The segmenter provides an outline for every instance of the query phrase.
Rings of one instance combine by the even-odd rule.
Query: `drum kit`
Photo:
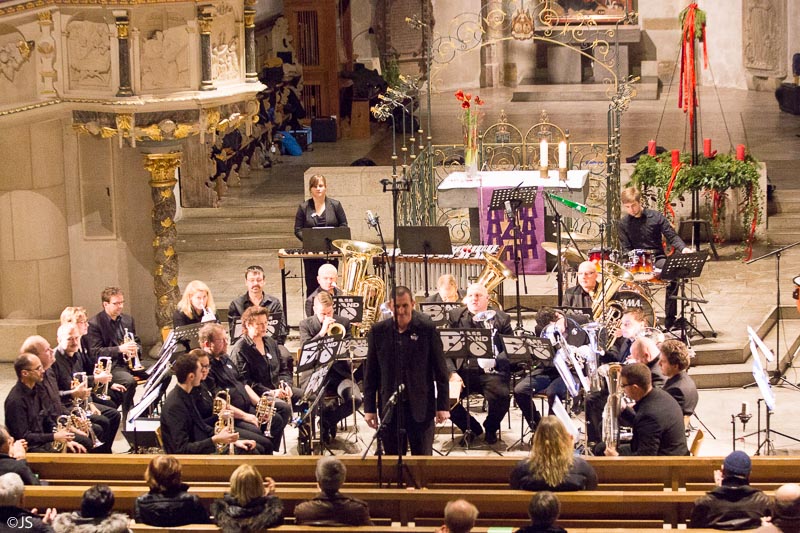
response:
[[[619,302],[624,308],[633,307],[639,307],[643,309],[646,317],[651,326],[655,326],[655,310],[653,306],[653,293],[666,283],[660,279],[660,270],[655,267],[656,250],[646,249],[635,249],[624,253],[614,249],[608,248],[594,247],[587,252],[588,260],[595,263],[597,271],[602,274],[602,264],[614,263],[631,274],[633,281],[626,283],[615,294],[613,299]],[[574,247],[562,247],[561,259],[564,263],[573,264],[587,260],[581,252]],[[543,242],[542,247],[546,252],[554,256],[558,255],[556,243],[548,242]]]

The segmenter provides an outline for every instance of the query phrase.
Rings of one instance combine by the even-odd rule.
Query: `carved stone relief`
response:
[[[52,12],[48,10],[37,13],[38,23],[40,27],[41,34],[36,44],[36,49],[38,60],[38,67],[40,94],[47,96],[56,96],[56,91],[54,85],[57,78],[57,73],[55,69],[56,51],[56,43],[53,34],[53,21]]]
[[[743,7],[743,59],[745,67],[751,75],[762,77],[774,77],[781,78],[786,76],[787,38],[786,0],[744,0]]]
[[[110,44],[111,36],[107,22],[98,21],[73,19],[66,27],[66,33],[70,89],[77,89],[88,88],[92,89],[103,88],[110,88],[111,76],[111,55]]]
[[[10,26],[0,25],[0,104],[9,104],[34,98],[36,88],[35,73],[31,59],[34,43],[27,40],[17,29]]]
[[[176,13],[163,11],[149,17],[140,28],[141,43],[140,50],[141,78],[142,90],[174,89],[189,87],[189,58],[188,54],[189,34],[183,18]]]
[[[240,58],[241,54],[241,45],[235,11],[229,4],[222,2],[217,7],[217,13],[214,19],[211,40],[211,56],[212,80],[233,80],[241,78]]]

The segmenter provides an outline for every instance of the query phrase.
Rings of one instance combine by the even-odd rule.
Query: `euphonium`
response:
[[[496,288],[507,279],[514,280],[517,278],[506,265],[496,257],[487,252],[483,252],[483,258],[486,262],[484,269],[474,283],[484,286],[491,295],[495,288]],[[490,305],[502,309],[502,307],[496,299],[490,296]]]
[[[233,412],[228,409],[223,409],[218,414],[218,418],[214,427],[214,435],[218,434],[226,429],[231,433],[235,433],[234,420]],[[227,446],[229,455],[234,455],[234,443],[220,443],[216,445],[217,452],[220,454],[224,454]]]
[[[256,416],[260,425],[265,426],[264,435],[270,439],[272,437],[270,428],[273,416],[275,412],[275,399],[272,391],[265,391],[262,395],[257,403],[255,417]]]
[[[599,347],[598,338],[598,332],[603,326],[596,322],[591,322],[582,326],[582,328],[587,334],[589,338],[589,346],[591,353],[586,359],[586,370],[590,386],[588,392],[599,392],[601,389],[600,379],[598,371],[598,355],[604,353],[603,349]]]
[[[607,447],[617,448],[618,444],[619,431],[618,420],[621,408],[623,393],[620,383],[620,378],[622,365],[617,363],[608,364],[608,370],[606,378],[609,394],[602,416],[602,438]]]
[[[94,368],[94,373],[95,377],[102,373],[111,371],[111,357],[106,356],[99,357]],[[109,389],[110,381],[106,381],[102,386],[102,392],[100,389],[101,385],[95,381],[94,390],[97,397],[102,400],[109,400],[108,389]]]
[[[53,430],[53,433],[58,433],[58,432],[71,429],[70,426],[71,426],[70,417],[66,415],[60,415],[56,420],[56,425]],[[66,441],[58,441],[54,440],[52,446],[54,451],[59,453],[66,452]]]
[[[342,270],[343,284],[340,288],[345,295],[359,296],[363,298],[363,309],[361,325],[356,332],[359,337],[365,335],[374,322],[376,318],[380,304],[385,300],[386,294],[385,282],[379,276],[367,276],[367,269],[372,257],[383,253],[383,248],[361,241],[339,239],[333,241],[333,245],[342,252]]]
[[[213,400],[213,415],[219,415],[223,411],[227,409],[230,402],[230,395],[227,389],[217,392]]]
[[[634,281],[633,275],[621,266],[612,262],[605,262],[603,269],[603,284],[597,284],[593,295],[592,312],[594,320],[603,324],[607,332],[607,343],[606,348],[610,348],[616,339],[615,333],[619,326],[625,310],[622,304],[612,299],[623,285]]]
[[[130,370],[135,371],[139,371],[144,369],[140,362],[137,349],[130,353],[123,354]],[[135,337],[133,333],[128,330],[126,327],[123,339],[123,343],[135,342]]]

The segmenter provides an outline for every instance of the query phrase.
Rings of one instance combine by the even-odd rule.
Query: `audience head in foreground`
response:
[[[511,488],[534,491],[543,490],[566,491],[585,490],[594,490],[597,486],[597,477],[593,467],[589,463],[574,455],[573,437],[558,418],[552,415],[542,418],[534,434],[529,458],[517,464],[511,475]]]
[[[772,508],[772,515],[770,521],[757,530],[757,533],[800,533],[800,485],[793,483],[781,485],[775,492]]]
[[[53,529],[57,532],[70,532],[74,531],[87,532],[124,533],[128,531],[128,516],[120,513],[112,513],[116,497],[107,485],[97,484],[84,492],[79,512],[59,514],[53,524]]]
[[[55,509],[48,508],[42,516],[37,514],[37,509],[28,511],[22,507],[24,491],[24,485],[22,479],[17,473],[10,472],[0,475],[0,528],[7,526],[9,528],[2,531],[10,531],[14,530],[40,532],[53,531],[49,525],[57,515]]]
[[[317,483],[321,492],[312,499],[298,504],[295,508],[296,523],[323,526],[368,526],[372,524],[367,503],[361,500],[349,497],[339,492],[346,478],[346,467],[338,458],[331,456],[324,456],[318,460],[315,471]]]
[[[695,501],[690,524],[692,528],[709,528],[731,530],[753,529],[761,525],[761,518],[769,515],[770,499],[763,492],[748,485],[752,462],[745,452],[738,450],[731,453],[725,458],[721,471],[715,471],[715,481],[718,486]]]
[[[439,527],[435,533],[469,533],[475,525],[479,513],[477,508],[469,502],[463,499],[458,499],[447,503],[444,510],[444,525]]]
[[[242,464],[231,474],[229,492],[221,499],[216,500],[211,507],[212,514],[216,523],[223,532],[244,531],[259,531],[280,525],[283,521],[282,515],[283,507],[281,500],[274,495],[275,483],[270,477],[263,478],[257,469],[249,464]]]
[[[560,513],[560,503],[556,495],[549,491],[539,491],[530,500],[528,508],[528,513],[532,524],[517,530],[517,533],[566,533],[566,530],[555,525]]]
[[[187,492],[189,486],[181,482],[181,464],[175,457],[167,455],[157,455],[150,462],[144,474],[144,479],[151,491],[138,497],[135,502],[135,521],[149,525],[161,527],[174,527],[192,524],[204,524],[210,522],[208,514],[198,496]]]

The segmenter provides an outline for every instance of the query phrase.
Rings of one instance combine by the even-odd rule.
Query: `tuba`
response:
[[[333,245],[342,252],[342,270],[343,284],[341,289],[345,295],[358,296],[363,297],[363,309],[361,326],[357,330],[357,336],[365,336],[376,319],[380,305],[386,298],[386,285],[381,277],[373,275],[367,275],[367,269],[373,257],[383,253],[383,248],[361,241],[339,239],[333,241]]]
[[[610,262],[606,262],[603,269],[603,283],[597,285],[593,295],[592,312],[594,320],[601,323],[606,328],[607,336],[606,348],[610,348],[616,339],[615,333],[619,326],[625,310],[622,304],[613,299],[618,290],[626,284],[634,281],[633,275],[620,265]]]
[[[474,283],[485,287],[490,294],[490,306],[502,309],[502,307],[492,294],[497,287],[507,279],[514,281],[516,277],[506,265],[501,260],[487,252],[483,252],[483,258],[486,262],[484,269]]]
[[[602,416],[602,441],[609,447],[617,448],[619,439],[619,424],[618,420],[621,408],[623,393],[620,384],[620,378],[622,365],[617,363],[608,364],[608,368],[606,379],[609,395]]]
[[[262,395],[257,403],[255,417],[256,416],[260,425],[265,426],[264,435],[269,438],[272,437],[270,428],[273,416],[275,412],[275,399],[272,391],[265,391]]]

